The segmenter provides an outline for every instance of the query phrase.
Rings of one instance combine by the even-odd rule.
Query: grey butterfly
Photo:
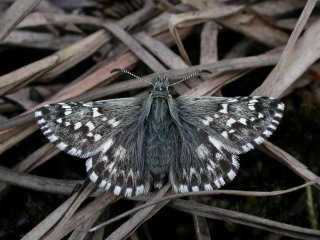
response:
[[[278,100],[267,97],[198,97],[173,99],[169,92],[169,87],[176,83],[170,85],[168,76],[157,75],[154,79],[153,83],[149,82],[153,87],[148,99],[126,98],[87,102],[73,102],[52,104],[43,107],[35,112],[35,117],[44,135],[61,150],[71,155],[86,159],[86,169],[91,180],[100,187],[115,194],[129,197],[147,193],[153,188],[161,188],[165,181],[169,180],[175,192],[185,192],[210,191],[219,188],[234,179],[239,168],[238,155],[247,152],[263,142],[275,131],[282,117],[284,109],[284,104]],[[199,70],[178,82],[180,82],[207,71]],[[114,69],[120,71],[145,81],[124,69]]]

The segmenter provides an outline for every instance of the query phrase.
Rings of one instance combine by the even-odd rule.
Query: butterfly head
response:
[[[151,92],[151,96],[152,98],[157,97],[161,97],[168,98],[170,97],[169,88],[169,79],[167,76],[163,75],[157,75],[154,79],[153,88]]]
[[[168,91],[169,83],[169,78],[167,76],[163,75],[159,75],[154,78],[154,84],[153,91],[158,91],[162,92],[164,91]]]

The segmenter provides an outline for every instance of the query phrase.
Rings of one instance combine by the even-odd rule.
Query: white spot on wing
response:
[[[268,137],[271,136],[272,132],[271,132],[267,130],[263,132],[264,135]]]
[[[239,164],[237,155],[232,155],[231,159],[232,157],[232,162],[233,166],[234,166],[238,169],[239,168]]]
[[[230,180],[233,180],[236,175],[236,173],[232,170],[231,170],[227,173],[227,177],[228,176]]]
[[[277,108],[281,110],[284,110],[285,106],[283,103],[279,103],[281,104],[278,104]]]
[[[68,105],[64,103],[62,103],[61,107],[65,109],[69,109],[72,108]]]
[[[118,126],[120,124],[120,120],[117,121],[112,124],[110,124],[114,127]]]
[[[209,153],[209,151],[205,145],[201,144],[197,149],[197,151],[196,149],[198,155],[200,159],[204,159]]]
[[[216,168],[216,165],[210,158],[209,162],[211,166],[213,169]]]
[[[111,183],[109,182],[108,181],[106,187],[105,185],[105,190],[107,190],[111,187]]]
[[[215,156],[217,160],[219,160],[223,159],[222,155],[220,153],[216,153]]]
[[[218,189],[219,187],[220,189],[221,185],[218,180],[215,180],[214,183]]]
[[[95,142],[99,141],[102,137],[100,134],[95,134],[94,136],[94,140]]]
[[[75,148],[71,148],[68,152],[69,154],[74,155],[76,156],[81,155],[82,151]]]
[[[68,145],[63,142],[59,142],[61,143],[57,144],[57,147],[61,150],[65,150]]]
[[[231,127],[234,122],[235,124],[236,120],[232,118],[231,118],[227,120],[226,125],[229,127]]]
[[[224,184],[225,186],[225,182],[222,176],[221,178],[220,176],[219,181],[223,187]]]
[[[115,186],[114,193],[115,195],[119,195],[121,191],[122,188],[119,186]]]
[[[128,197],[130,197],[132,194],[132,188],[127,188],[125,192],[125,196]]]
[[[62,118],[59,118],[55,121],[58,123],[62,123]]]
[[[82,123],[80,122],[78,122],[74,124],[74,130],[75,130],[79,129],[82,125]]]
[[[42,112],[40,111],[36,111],[35,113],[35,117],[37,117],[42,116]]]
[[[100,188],[104,188],[106,186],[107,182],[106,180],[102,180],[100,184],[99,185]]]
[[[110,137],[101,147],[102,152],[105,152],[103,153],[107,152],[112,145],[113,143],[113,141]]]
[[[90,178],[92,182],[96,182],[98,178],[98,175],[94,172],[93,172],[89,175],[89,179]]]
[[[228,135],[227,131],[222,132],[221,134],[224,138],[228,139]]]
[[[275,113],[274,116],[277,117],[282,118],[282,114],[278,113]]]
[[[271,124],[267,127],[275,130],[276,128],[276,126],[275,126]]]
[[[254,146],[250,143],[247,144],[242,146],[243,150],[246,152],[252,150],[250,149],[254,149]]]
[[[93,117],[97,117],[102,115],[102,114],[98,112],[98,108],[92,108],[93,112]]]
[[[90,159],[87,159],[85,166],[86,164],[86,171],[89,171],[92,167],[93,166],[92,162],[92,158],[88,158]]]
[[[42,133],[45,134],[45,135],[53,131],[49,130],[51,129],[48,129]]]
[[[228,105],[229,104],[225,103],[221,105],[223,109],[222,109],[218,112],[224,113],[228,113],[227,109]]]
[[[258,118],[263,118],[265,116],[261,113],[258,113]]]
[[[209,138],[210,143],[212,143],[219,151],[221,149],[222,145],[222,143],[215,138],[209,135],[208,140]]]
[[[86,107],[92,107],[92,102],[87,102],[89,103],[83,103],[82,105]]]
[[[126,153],[126,149],[121,146],[119,146],[115,152],[114,155],[115,158],[124,159]]]
[[[233,129],[229,130],[229,133],[234,133],[235,131],[236,130]]]
[[[73,112],[72,111],[71,109],[67,109],[64,113],[65,115],[69,115]]]
[[[255,110],[255,107],[253,105],[249,105],[248,108],[253,111]]]
[[[186,185],[181,185],[179,186],[179,190],[181,193],[186,192],[190,192],[188,190],[188,186]]]
[[[259,136],[260,137],[255,138],[254,141],[255,143],[260,144],[263,142],[264,142],[264,138],[263,138]]]
[[[49,141],[54,142],[59,139],[58,138],[58,137],[54,135],[49,135],[51,136],[48,136]]]
[[[248,121],[244,118],[241,118],[237,121],[244,125],[248,125],[247,124],[246,122]]]
[[[46,122],[45,121],[44,119],[41,119],[37,121],[38,124],[42,124]]]
[[[118,126],[120,123],[120,121],[116,121],[116,120],[114,117],[112,120],[111,118],[108,122],[108,124],[109,124],[114,127]]]
[[[208,125],[206,126],[210,125],[210,122],[214,121],[212,120],[214,119],[209,116],[208,117],[207,115],[206,120],[202,120],[203,124]]]
[[[137,187],[136,190],[136,195],[140,195],[140,194],[144,193],[144,185],[141,185]]]
[[[95,128],[94,124],[90,121],[89,121],[85,124],[88,128],[90,132],[91,131],[94,129],[95,129]]]
[[[211,185],[212,184],[205,184],[204,187],[205,191],[212,191],[213,189]]]
[[[248,102],[251,103],[255,103],[259,101],[256,99],[252,99]]]
[[[198,186],[192,186],[192,191],[194,192],[198,192],[199,190]]]

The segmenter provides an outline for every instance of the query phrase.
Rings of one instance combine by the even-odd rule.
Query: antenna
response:
[[[132,73],[125,69],[121,68],[114,68],[116,69],[112,69],[111,72],[112,73],[116,72],[120,72],[125,73],[135,78],[140,80],[153,86],[155,85],[151,83],[152,82],[147,81],[144,79]]]
[[[195,76],[199,75],[203,73],[207,73],[212,74],[212,72],[208,70],[201,70],[197,69],[197,70],[184,78],[176,82],[169,85],[170,86],[172,86],[184,81],[189,79]]]

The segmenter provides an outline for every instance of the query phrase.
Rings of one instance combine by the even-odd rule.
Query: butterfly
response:
[[[61,150],[71,155],[86,159],[86,170],[90,179],[100,187],[117,195],[129,197],[147,193],[153,188],[161,188],[164,183],[169,180],[175,192],[211,191],[219,188],[234,179],[239,168],[239,160],[238,155],[250,151],[270,137],[277,127],[283,115],[284,105],[281,101],[272,98],[256,96],[234,97],[194,97],[173,99],[169,91],[171,86],[187,79],[210,71],[204,70],[199,70],[175,83],[170,84],[170,79],[164,75],[158,75],[154,77],[153,82],[148,82],[153,87],[148,98],[144,99],[136,98],[125,98],[86,102],[71,102],[46,105],[35,112],[35,118],[44,135]],[[114,70],[126,73],[141,80],[146,81],[124,69]]]

